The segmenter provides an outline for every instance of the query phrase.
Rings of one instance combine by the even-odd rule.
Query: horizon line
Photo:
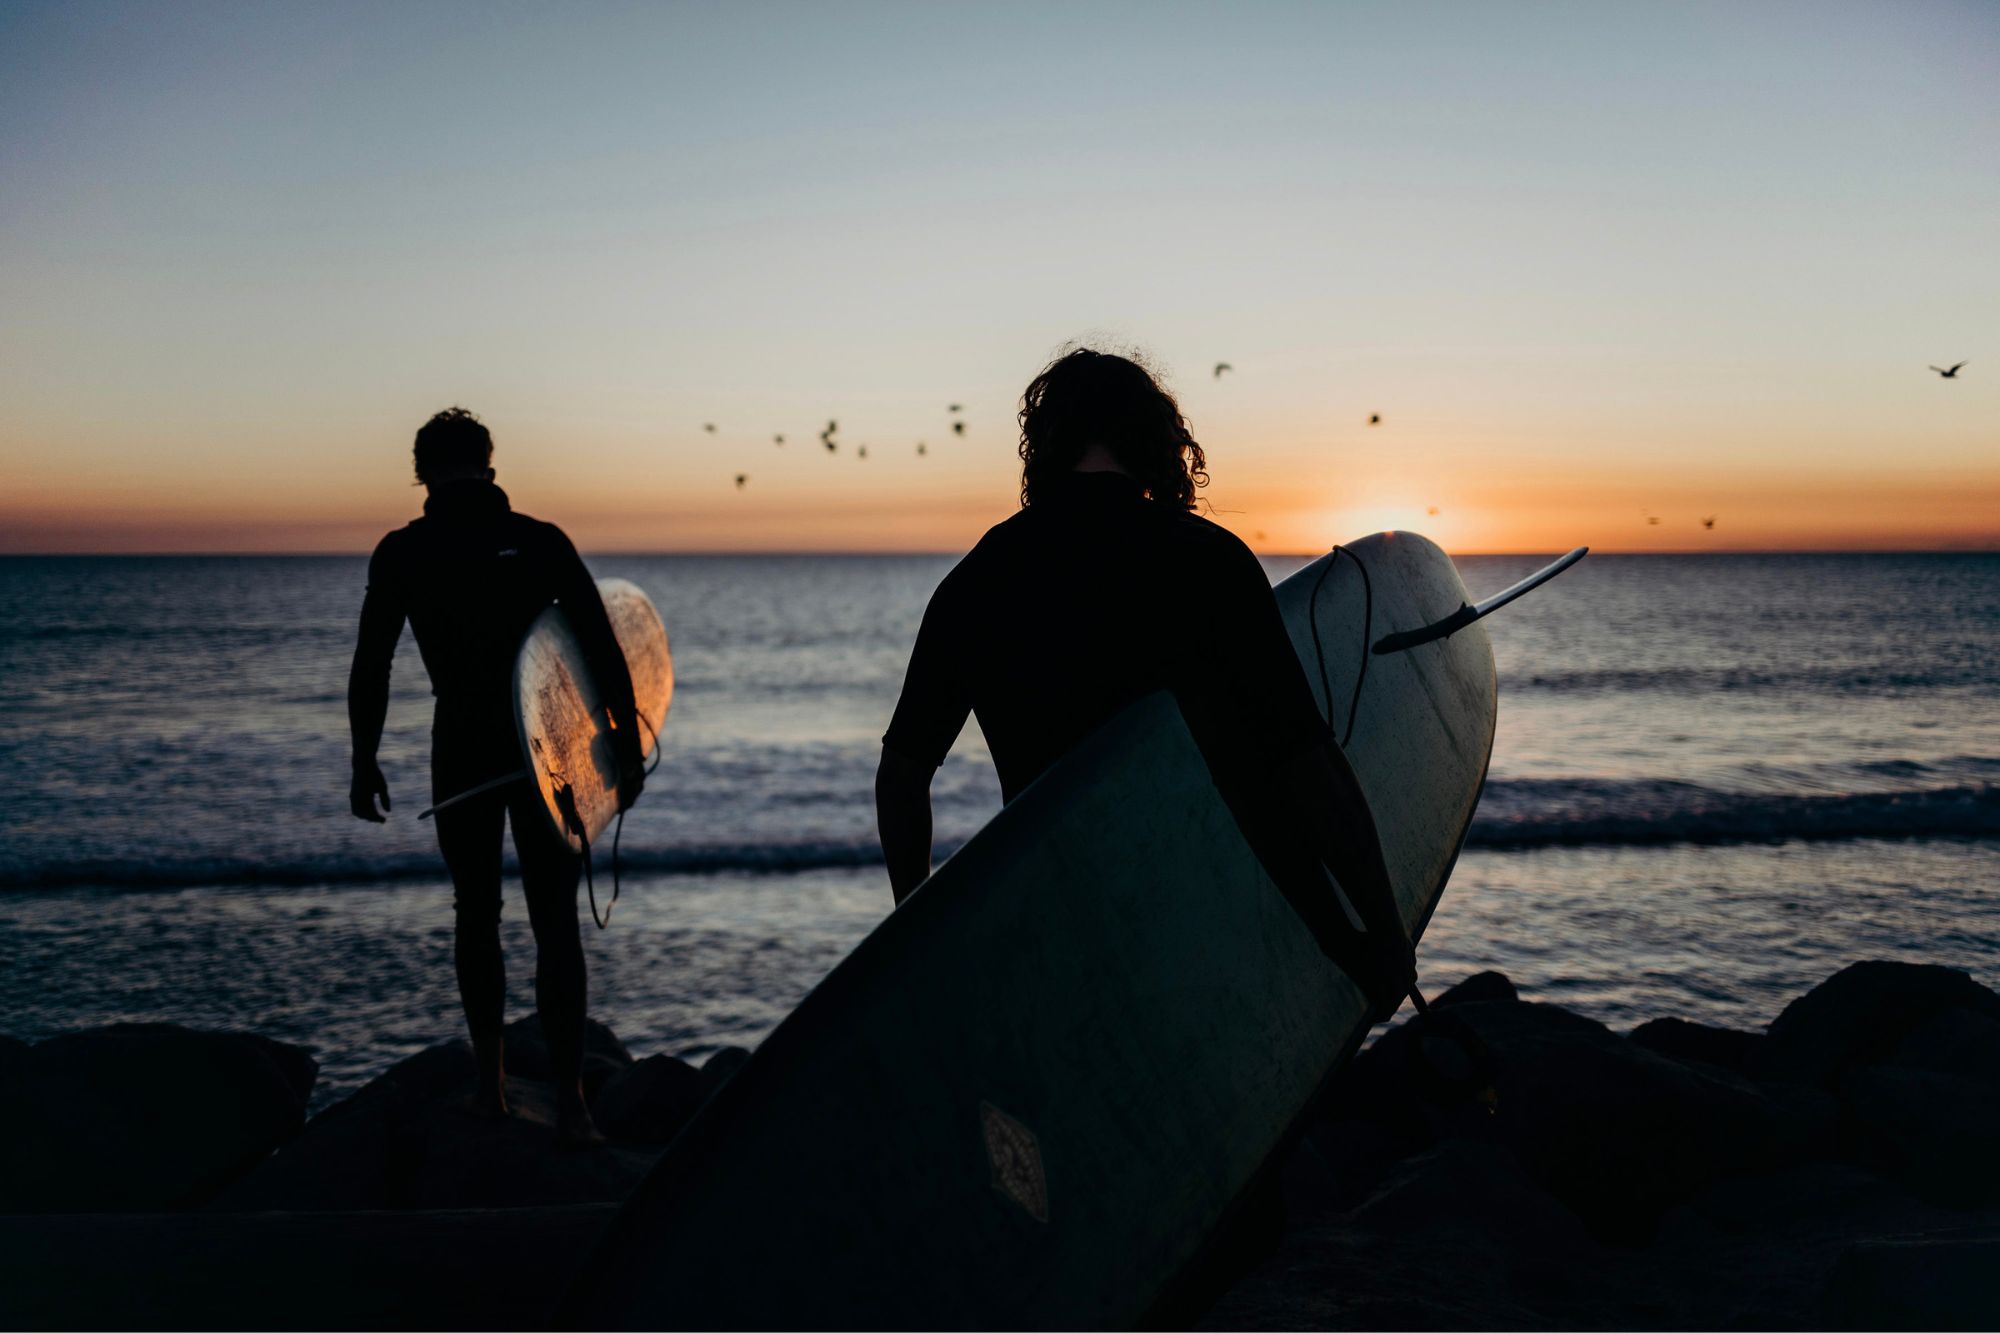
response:
[[[1820,547],[1806,548],[1750,547],[1629,550],[1591,548],[1592,557],[1847,555],[1913,556],[2000,555],[2000,542],[1983,546],[1887,548],[1883,547]],[[736,558],[881,558],[962,557],[971,550],[910,549],[870,550],[813,548],[745,550],[739,549],[669,549],[603,548],[580,552],[588,557],[605,558],[643,557]],[[0,552],[0,559],[367,559],[370,550],[326,551],[302,550],[187,550],[163,549],[134,551],[26,551]],[[1528,557],[1559,555],[1564,551],[1552,547],[1546,550],[1447,550],[1451,558]],[[1310,558],[1327,554],[1332,548],[1312,550],[1252,550],[1257,557]]]

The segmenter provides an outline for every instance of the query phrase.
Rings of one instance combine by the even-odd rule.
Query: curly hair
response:
[[[1053,480],[1072,471],[1091,444],[1103,443],[1120,466],[1140,482],[1152,500],[1183,509],[1195,508],[1195,489],[1208,485],[1205,458],[1175,400],[1140,363],[1126,357],[1081,347],[1060,355],[1036,376],[1024,393],[1019,414],[1021,437],[1018,452],[1023,464],[1021,501],[1031,505]]]
[[[439,468],[470,465],[483,467],[490,465],[493,447],[490,432],[473,413],[461,407],[454,406],[434,415],[417,432],[414,444],[414,464],[417,481],[424,482],[427,473]]]

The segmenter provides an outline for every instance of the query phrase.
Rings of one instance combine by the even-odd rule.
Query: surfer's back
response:
[[[1124,706],[1160,688],[1174,690],[1211,759],[1225,762],[1317,738],[1320,719],[1276,609],[1267,578],[1253,553],[1231,533],[1184,509],[1147,498],[1139,483],[1117,472],[1081,472],[1045,484],[1034,502],[990,531],[941,584],[930,605],[886,746],[920,760],[941,761],[969,710],[977,714],[1008,799]]]

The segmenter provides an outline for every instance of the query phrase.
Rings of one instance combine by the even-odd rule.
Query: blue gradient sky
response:
[[[1460,550],[2000,545],[2000,5],[1805,5],[486,5],[10,5],[0,10],[0,549],[360,549],[412,512],[407,443],[428,412],[461,401],[489,421],[515,501],[600,549],[961,548],[1014,503],[1013,411],[1025,380],[1069,338],[1138,345],[1167,370],[1213,462],[1216,515],[1266,549],[1309,549],[1380,526],[1417,526]],[[812,437],[833,416],[847,447],[829,457]],[[1924,367],[1964,359],[1964,379],[1944,384]],[[966,404],[967,435],[949,434],[949,402]]]

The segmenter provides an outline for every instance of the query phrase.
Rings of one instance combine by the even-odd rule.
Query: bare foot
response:
[[[606,1145],[606,1138],[596,1125],[586,1106],[578,1106],[560,1111],[558,1115],[557,1134],[559,1143],[566,1148],[589,1149],[601,1148]]]
[[[503,1091],[469,1093],[457,1103],[457,1109],[474,1118],[484,1120],[503,1120],[509,1118],[511,1113]]]

